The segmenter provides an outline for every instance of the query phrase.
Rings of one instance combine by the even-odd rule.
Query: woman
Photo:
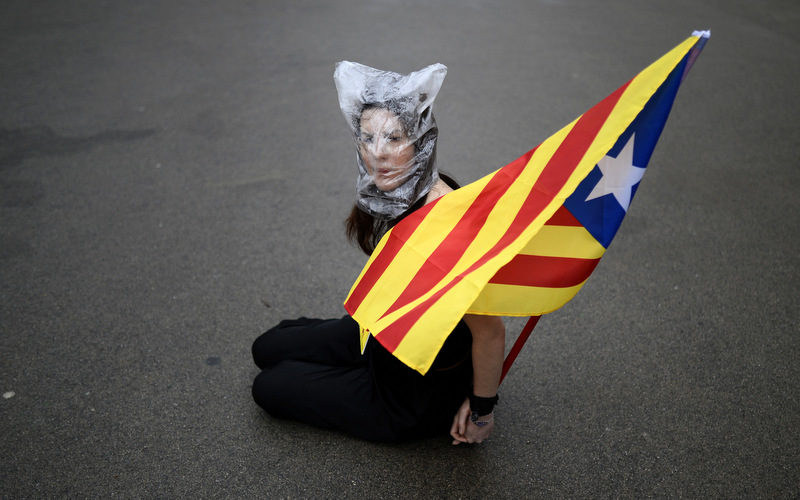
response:
[[[306,319],[284,321],[258,338],[253,345],[253,357],[261,372],[253,383],[253,396],[257,403],[274,416],[294,419],[322,427],[338,429],[369,440],[396,442],[450,432],[454,443],[480,443],[490,435],[494,425],[493,413],[503,358],[505,329],[499,317],[466,315],[449,336],[428,373],[423,376],[395,358],[373,338],[361,354],[358,325],[350,316],[331,320]],[[347,235],[369,256],[384,233],[406,215],[458,187],[452,179],[439,175],[435,165],[437,130],[431,107],[447,71],[440,63],[404,76],[345,61],[338,64],[334,75],[341,108],[353,132],[357,148],[358,177],[357,202],[347,220]]]

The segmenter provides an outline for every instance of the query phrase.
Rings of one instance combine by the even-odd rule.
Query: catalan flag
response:
[[[708,38],[709,32],[697,32],[571,123],[515,161],[481,179],[448,194],[410,214],[383,237],[346,298],[345,308],[362,327],[362,348],[370,334],[405,364],[425,374],[450,332],[465,313],[490,315],[535,316],[551,312],[569,301],[585,283],[617,231],[635,193],[670,110],[680,84]]]

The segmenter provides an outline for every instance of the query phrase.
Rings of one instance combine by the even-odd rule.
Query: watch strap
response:
[[[477,396],[474,393],[469,395],[470,410],[473,412],[477,412],[478,415],[489,415],[493,410],[495,405],[498,403],[499,399],[498,395],[489,398]]]

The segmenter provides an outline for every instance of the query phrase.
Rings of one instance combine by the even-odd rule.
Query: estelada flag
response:
[[[347,297],[344,307],[361,326],[362,350],[370,334],[405,364],[425,374],[447,337],[464,314],[531,316],[551,312],[569,301],[584,284],[615,235],[635,193],[669,113],[678,88],[710,34],[698,31],[585,113],[516,161],[415,211],[383,236]]]

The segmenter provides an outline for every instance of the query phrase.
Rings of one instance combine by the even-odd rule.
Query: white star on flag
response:
[[[641,180],[646,169],[633,165],[634,133],[630,138],[616,158],[607,155],[596,164],[602,173],[602,177],[585,200],[589,201],[610,194],[614,196],[625,212],[627,212],[631,199],[633,186]]]

